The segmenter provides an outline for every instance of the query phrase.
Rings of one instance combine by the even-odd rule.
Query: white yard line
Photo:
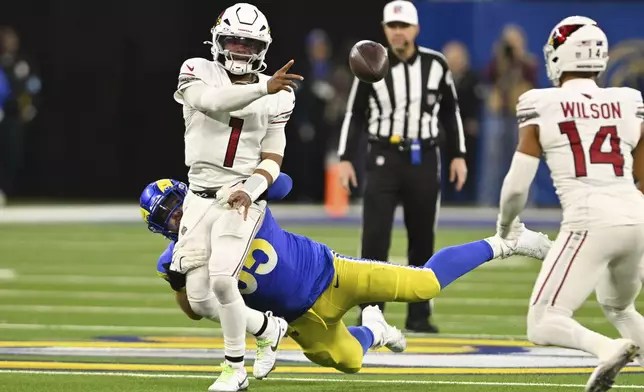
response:
[[[272,376],[264,380],[280,382],[300,382],[323,383],[350,383],[373,384],[405,384],[428,385],[460,385],[483,386],[524,387],[567,388],[582,388],[586,385],[578,384],[534,383],[506,382],[490,382],[435,380],[403,380],[363,379],[331,378],[314,378],[286,377]],[[4,373],[11,374],[61,375],[98,376],[132,377],[145,378],[193,379],[212,379],[213,375],[181,374],[147,373],[111,372],[57,371],[19,370],[0,370],[0,374]],[[619,389],[644,389],[643,385],[616,385],[612,388]]]
[[[218,328],[178,327],[135,326],[115,326],[93,325],[76,325],[60,324],[56,325],[34,324],[6,323],[0,323],[0,329],[11,330],[56,330],[79,331],[97,331],[120,332],[175,332],[198,335],[211,335],[220,329]],[[433,334],[432,338],[478,339],[498,339],[525,340],[528,338],[524,335],[502,335],[480,334]],[[414,336],[427,337],[428,334],[406,333],[407,336]],[[453,323],[455,324],[462,325],[462,323]]]
[[[144,277],[122,276],[104,276],[82,275],[22,275],[14,280],[19,283],[46,283],[49,285],[67,285],[71,284],[76,285],[98,285],[102,284],[120,286],[159,286],[164,284],[163,280],[158,277]]]
[[[88,299],[141,300],[173,300],[173,292],[169,290],[165,293],[141,293],[121,292],[117,291],[113,292],[87,291],[51,290],[32,290],[10,289],[0,289],[0,297],[19,298],[61,298],[72,299],[77,298]]]
[[[206,328],[190,327],[168,327],[146,326],[131,326],[109,325],[77,325],[61,324],[57,325],[35,324],[0,323],[0,330],[45,330],[68,331],[74,331],[113,332],[154,333],[161,333],[184,334],[204,336],[210,336],[214,335],[220,331],[219,327]]]
[[[0,269],[0,281],[5,280],[15,280],[17,275],[14,270],[10,269]]]
[[[134,307],[112,306],[81,306],[47,305],[0,305],[0,311],[14,312],[39,313],[55,313],[59,314],[70,313],[90,313],[94,314],[98,313],[105,314],[130,314],[153,315],[158,315],[181,314],[180,310],[176,306],[164,308],[148,307]]]

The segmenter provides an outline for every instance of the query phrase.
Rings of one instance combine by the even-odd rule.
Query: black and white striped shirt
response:
[[[347,104],[347,112],[341,130],[338,153],[342,160],[353,160],[359,147],[360,132],[366,127],[371,138],[389,138],[394,135],[404,139],[417,139],[426,140],[439,138],[439,121],[443,129],[449,158],[464,157],[466,151],[463,129],[454,82],[445,58],[440,52],[418,46],[415,54],[406,62],[401,62],[390,50],[389,54],[390,68],[386,78],[373,84],[361,82],[355,77]]]

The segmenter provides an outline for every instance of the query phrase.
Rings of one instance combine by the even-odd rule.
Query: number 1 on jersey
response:
[[[244,122],[244,120],[239,118],[231,117],[228,125],[232,128],[231,133],[227,147],[224,162],[224,167],[232,167],[235,157],[238,146],[241,133]]]
[[[590,164],[612,164],[615,175],[619,177],[623,176],[624,157],[621,153],[620,144],[620,140],[617,134],[617,126],[602,126],[596,134],[589,149]],[[587,176],[587,171],[585,153],[582,145],[580,136],[575,121],[566,121],[558,124],[560,129],[561,134],[565,134],[568,138],[573,155],[576,177],[583,177]],[[607,137],[610,137],[610,142],[611,152],[602,152],[601,148]]]

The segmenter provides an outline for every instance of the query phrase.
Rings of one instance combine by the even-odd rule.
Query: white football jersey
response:
[[[644,223],[644,197],[634,185],[632,152],[640,139],[644,110],[641,92],[630,88],[600,88],[591,79],[571,79],[559,88],[534,89],[522,94],[517,105],[517,116],[520,127],[533,124],[539,126],[539,138],[563,211],[562,229],[583,230],[593,227]]]
[[[295,97],[292,92],[281,91],[275,94],[266,95],[254,101],[244,108],[230,113],[218,112],[202,112],[192,107],[182,99],[185,88],[201,82],[212,87],[232,86],[228,73],[215,62],[200,58],[193,58],[184,62],[181,68],[177,90],[173,98],[182,105],[185,124],[185,165],[190,167],[188,176],[191,189],[200,190],[218,188],[231,182],[244,179],[251,175],[261,160],[262,141],[268,132],[284,132],[284,128],[294,108]],[[258,73],[259,83],[266,83],[271,77]]]

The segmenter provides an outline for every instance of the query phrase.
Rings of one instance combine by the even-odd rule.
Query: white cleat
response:
[[[595,370],[590,377],[586,385],[585,392],[603,392],[608,391],[612,387],[617,376],[621,370],[637,356],[640,347],[633,341],[625,339],[618,339],[620,346],[608,360],[602,362]]]
[[[401,331],[387,323],[381,310],[376,306],[367,306],[362,312],[362,324],[371,330],[374,334],[374,343],[372,347],[373,349],[377,349],[383,346],[387,347],[390,351],[398,353],[403,352],[407,346],[406,338]]]
[[[222,372],[212,385],[208,388],[208,392],[230,392],[245,391],[249,387],[249,382],[246,370],[244,366],[238,367],[233,367],[225,362],[220,365],[222,368]]]
[[[519,236],[512,254],[530,257],[541,260],[544,260],[552,245],[552,241],[545,234],[526,229],[525,228]]]
[[[518,218],[513,221],[505,238],[502,238],[498,233],[502,231],[497,223],[497,234],[494,236],[485,240],[494,248],[495,258],[498,257],[504,259],[514,255],[520,237],[526,230],[524,224],[520,222]]]
[[[256,379],[261,379],[266,378],[275,367],[277,356],[277,349],[282,339],[286,334],[288,326],[287,322],[284,319],[273,316],[271,311],[266,313],[268,319],[269,325],[273,325],[273,331],[265,338],[257,338],[257,345],[256,358],[253,367],[253,374]]]

